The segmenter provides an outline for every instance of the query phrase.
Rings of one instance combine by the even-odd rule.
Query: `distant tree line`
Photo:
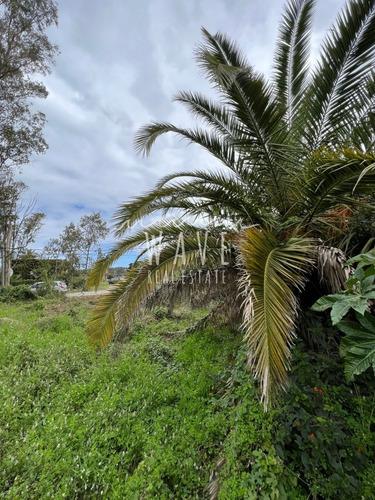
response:
[[[69,271],[71,278],[80,270],[87,271],[92,264],[96,257],[100,257],[101,253],[100,242],[109,234],[109,229],[103,220],[99,212],[94,212],[90,215],[86,215],[82,216],[77,224],[72,222],[67,225],[62,232],[59,237],[51,239],[44,248],[42,255],[45,258],[57,262],[59,258],[63,257],[65,262],[65,266]]]

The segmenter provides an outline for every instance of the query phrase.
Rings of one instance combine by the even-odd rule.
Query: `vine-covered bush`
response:
[[[221,480],[220,499],[263,498],[280,499],[305,499],[311,494],[316,498],[333,499],[348,495],[353,499],[372,498],[372,492],[375,487],[375,479],[370,475],[375,465],[375,402],[372,396],[375,389],[374,382],[363,378],[362,385],[344,384],[344,365],[341,359],[334,360],[323,355],[317,355],[310,351],[300,342],[293,350],[294,361],[289,385],[285,394],[280,396],[277,407],[264,414],[259,405],[256,386],[244,368],[245,357],[240,352],[231,371],[229,391],[216,402],[220,408],[231,408],[228,414],[230,430],[223,444],[222,457],[226,460],[220,471]]]

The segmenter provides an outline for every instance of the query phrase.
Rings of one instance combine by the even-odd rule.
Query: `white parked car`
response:
[[[68,288],[66,283],[62,281],[53,281],[51,285],[52,290],[56,290],[62,292],[67,292]],[[45,282],[41,281],[42,282],[37,282],[30,286],[30,290],[34,292],[36,292],[41,289],[46,288],[46,286]]]

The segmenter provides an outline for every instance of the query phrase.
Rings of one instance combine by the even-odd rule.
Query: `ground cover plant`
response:
[[[344,383],[342,360],[338,356],[327,358],[327,344],[313,351],[300,341],[295,347],[289,389],[278,405],[265,414],[259,401],[257,385],[245,369],[246,349],[239,332],[211,326],[201,331],[187,334],[186,330],[205,314],[203,310],[184,307],[171,312],[163,306],[135,321],[125,341],[115,342],[101,355],[88,346],[84,331],[89,311],[94,305],[93,299],[40,299],[33,301],[0,303],[0,494],[1,498],[182,499],[202,498],[227,500],[249,498],[279,499],[334,498],[345,495],[355,499],[371,499],[375,486],[374,380],[365,373],[355,383]],[[311,336],[320,339],[330,337],[324,317],[314,316],[309,327]]]

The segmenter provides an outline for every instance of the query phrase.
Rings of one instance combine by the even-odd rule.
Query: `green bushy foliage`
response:
[[[69,283],[69,287],[72,289],[79,290],[83,290],[87,289],[86,286],[87,277],[85,273],[83,272],[78,275],[73,277],[73,279],[71,279]]]
[[[24,326],[11,322],[1,325],[0,384],[3,404],[0,414],[1,443],[0,472],[0,489],[6,498],[140,498],[192,498],[201,494],[207,482],[213,459],[226,431],[225,416],[214,411],[211,404],[210,387],[222,371],[233,350],[233,340],[224,332],[208,331],[185,338],[179,336],[174,341],[155,332],[148,339],[143,332],[135,333],[131,342],[127,343],[115,359],[110,350],[102,356],[88,349],[82,326],[79,308],[71,307],[65,313],[52,317],[47,314],[39,320],[39,326],[35,328],[35,321]],[[24,311],[33,315],[38,311]]]
[[[298,476],[306,492],[324,498],[336,498],[347,495],[351,498],[365,498],[365,483],[362,476],[369,463],[374,461],[375,430],[374,399],[360,394],[374,390],[374,384],[367,385],[361,390],[359,386],[342,384],[344,377],[344,367],[341,360],[335,361],[323,355],[317,355],[304,349],[302,344],[294,349],[294,361],[290,387],[276,418],[278,424],[274,439],[276,449],[279,455]]]
[[[346,284],[346,290],[322,297],[311,308],[316,311],[324,311],[331,308],[330,316],[333,324],[337,326],[345,335],[341,341],[340,352],[345,360],[345,375],[349,381],[353,381],[354,377],[364,372],[371,366],[375,373],[375,318],[372,305],[375,299],[375,250],[367,253],[358,255],[348,260],[345,265],[358,265]],[[355,312],[355,321],[351,321],[350,313]]]
[[[259,404],[256,386],[244,369],[245,358],[239,353],[230,374],[230,388],[217,404],[221,407],[232,408],[228,414],[230,431],[224,441],[220,456],[225,460],[220,472],[221,487],[218,499],[266,498],[271,499],[305,499],[310,495],[314,498],[334,499],[348,495],[353,499],[372,499],[370,492],[375,490],[375,481],[372,473],[375,461],[375,403],[373,395],[375,387],[371,380],[362,380],[362,386],[343,384],[344,369],[342,360],[335,361],[324,355],[317,355],[306,349],[302,342],[293,351],[294,362],[289,386],[285,395],[279,397],[278,406],[264,414]]]
[[[279,405],[265,414],[258,398],[258,389],[245,367],[246,358],[245,349],[238,336],[226,330],[208,329],[188,335],[182,331],[197,319],[193,313],[182,311],[159,320],[152,314],[135,322],[130,338],[124,343],[115,343],[102,355],[88,348],[84,332],[85,319],[90,305],[83,302],[43,300],[28,304],[0,305],[0,334],[0,490],[4,498],[180,499],[207,498],[215,490],[220,500],[246,499],[274,499],[337,498],[344,495],[354,499],[370,499],[374,488],[375,447],[373,385],[365,377],[355,385],[344,383],[342,362],[313,354],[301,344],[295,348],[291,381],[287,394],[279,398]]]
[[[11,302],[23,300],[35,300],[35,295],[30,290],[29,286],[25,285],[21,285],[13,286],[9,285],[0,289],[0,302]]]
[[[246,352],[243,347],[236,357],[229,375],[229,386],[224,396],[217,401],[217,407],[228,414],[228,431],[222,447],[221,456],[226,460],[220,472],[220,487],[219,499],[224,500],[250,498],[276,499],[283,498],[301,498],[296,475],[286,467],[284,461],[277,455],[274,443],[274,430],[277,411],[273,410],[265,413],[263,407],[259,402],[259,395],[255,382],[251,378],[245,368],[246,364]]]

